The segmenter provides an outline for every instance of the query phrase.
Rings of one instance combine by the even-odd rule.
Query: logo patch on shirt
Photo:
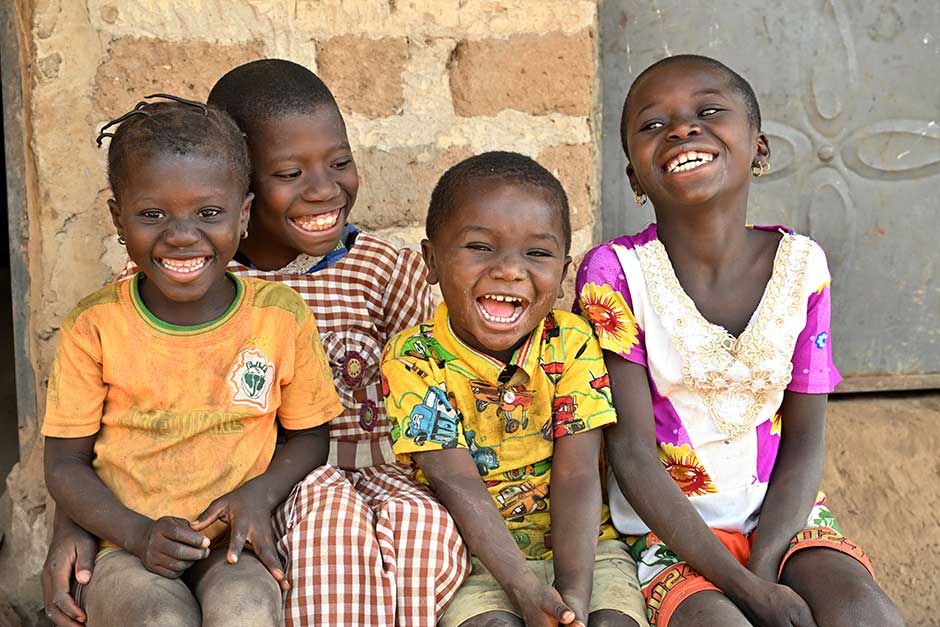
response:
[[[242,350],[239,354],[229,377],[229,382],[233,390],[232,403],[236,405],[246,405],[267,412],[269,408],[270,390],[274,380],[274,366],[263,352],[256,348]]]

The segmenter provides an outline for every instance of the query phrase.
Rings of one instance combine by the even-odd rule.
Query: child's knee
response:
[[[612,610],[598,610],[590,613],[589,619],[588,623],[589,627],[639,627],[638,623],[628,616],[618,611]]]
[[[148,627],[197,627],[201,624],[199,606],[192,593],[181,580],[164,578],[146,570],[138,558],[123,551],[117,551],[99,560],[93,578],[85,590],[85,602],[89,625],[140,625]]]
[[[834,611],[818,610],[814,607],[814,614],[817,610],[821,614],[819,624],[828,627],[905,627],[906,624],[899,610],[873,580],[869,583],[854,585],[841,596],[840,602],[829,609]]]
[[[282,598],[280,589],[276,581],[256,557],[246,552],[237,565],[223,564],[212,571],[200,585],[200,599],[202,607],[203,623],[205,627],[245,625],[263,627],[269,626],[276,627],[280,624],[282,608]]]
[[[508,612],[500,611],[491,611],[471,618],[460,624],[459,627],[522,627],[523,623],[521,619]]]
[[[86,610],[89,626],[102,625],[138,625],[144,627],[199,627],[201,623],[199,607],[192,595],[187,591],[155,586],[147,591],[139,590],[135,592],[113,588],[110,592],[100,591],[95,595],[86,597]]]

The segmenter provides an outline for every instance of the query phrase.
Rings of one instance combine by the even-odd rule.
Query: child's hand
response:
[[[774,583],[778,583],[778,573],[780,562],[779,558],[775,560],[761,555],[754,551],[751,555],[746,565],[748,570],[762,579],[769,582]]]
[[[86,620],[86,616],[72,596],[70,587],[72,574],[79,583],[86,584],[90,581],[99,540],[57,511],[53,537],[41,575],[44,605],[47,617],[58,627],[80,627]]]
[[[128,547],[128,550],[139,558],[147,570],[171,579],[180,577],[195,561],[206,558],[209,554],[209,538],[191,528],[189,522],[180,518],[165,516],[150,523],[144,536],[135,547]]]
[[[558,591],[564,604],[574,612],[576,619],[570,624],[574,627],[586,627],[590,604],[589,601],[584,601],[576,594],[559,588]]]
[[[227,561],[233,564],[237,562],[246,542],[250,544],[255,554],[269,571],[284,591],[290,587],[275,549],[275,541],[270,510],[264,506],[265,498],[252,493],[250,485],[246,485],[215,500],[196,519],[191,525],[193,530],[202,531],[218,520],[230,525],[230,540],[227,555]]]
[[[759,585],[748,597],[737,601],[738,605],[752,621],[764,627],[818,627],[806,602],[793,590],[787,586],[768,582],[761,579]]]
[[[580,627],[584,627],[583,623],[578,622],[574,611],[568,606],[554,587],[543,584],[524,593],[516,599],[522,614],[524,624],[528,627],[555,627],[559,625],[574,625]]]

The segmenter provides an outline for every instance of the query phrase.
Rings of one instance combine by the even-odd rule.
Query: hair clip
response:
[[[114,133],[105,132],[110,128],[118,125],[134,116],[139,115],[147,116],[151,115],[144,109],[149,105],[154,103],[145,102],[146,100],[156,98],[161,98],[197,108],[202,112],[204,116],[208,117],[208,106],[204,103],[187,99],[170,94],[160,93],[157,93],[145,96],[145,100],[138,102],[132,110],[113,120],[104,125],[100,130],[96,140],[96,145],[100,148],[105,137],[114,138]]]
[[[146,99],[161,98],[194,107],[200,109],[206,117],[208,115],[208,106],[204,103],[197,101],[191,100],[170,94],[160,93],[157,93],[145,96]],[[144,103],[142,102],[137,105],[143,104],[145,105],[150,103]]]

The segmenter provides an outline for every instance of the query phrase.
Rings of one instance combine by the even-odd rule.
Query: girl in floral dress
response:
[[[820,245],[783,227],[745,227],[750,179],[769,169],[770,149],[754,93],[746,81],[724,65],[709,58],[685,55],[664,59],[644,71],[632,85],[624,106],[621,130],[629,180],[638,204],[652,200],[657,222],[636,234],[618,238],[589,251],[578,273],[576,309],[592,321],[604,349],[619,422],[605,434],[612,476],[608,484],[612,521],[627,538],[637,561],[651,625],[872,626],[904,625],[898,611],[874,580],[867,556],[841,532],[818,490],[821,480],[826,399],[841,378],[831,359],[829,271]]]

